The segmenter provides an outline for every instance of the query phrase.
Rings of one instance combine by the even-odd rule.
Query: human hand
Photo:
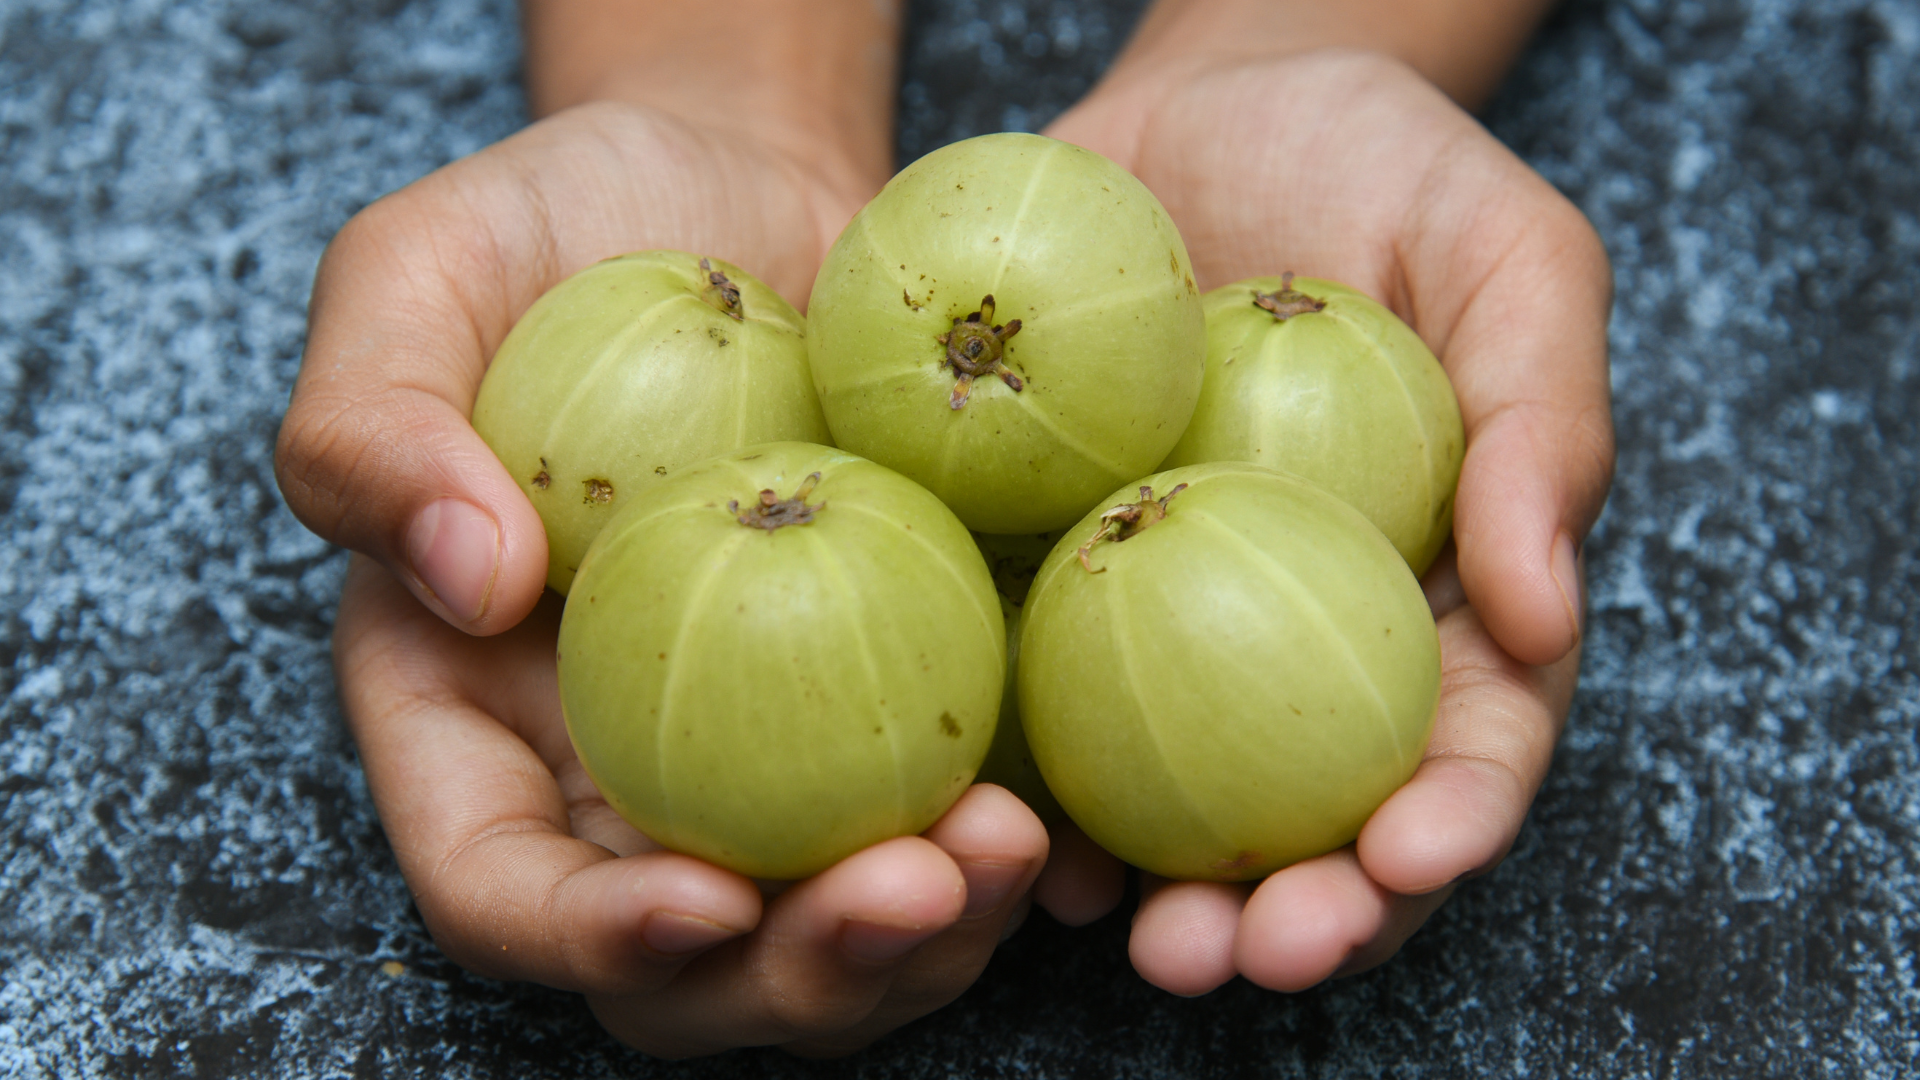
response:
[[[862,185],[744,132],[699,125],[648,105],[603,102],[564,111],[375,203],[353,219],[328,248],[315,284],[306,357],[282,430],[276,462],[282,489],[296,515],[323,537],[376,558],[443,619],[474,633],[491,634],[512,626],[532,608],[545,586],[547,555],[544,531],[534,508],[467,420],[490,356],[520,314],[553,284],[594,261],[638,249],[671,248],[726,258],[748,268],[795,304],[803,304],[821,255],[867,194]]]
[[[1606,254],[1580,213],[1422,77],[1377,53],[1320,51],[1207,63],[1121,64],[1107,83],[1048,132],[1115,157],[1156,192],[1182,230],[1203,288],[1284,270],[1343,281],[1387,303],[1434,348],[1454,383],[1469,440],[1455,507],[1455,557],[1444,557],[1423,583],[1436,607],[1443,652],[1443,690],[1431,745],[1415,776],[1377,811],[1354,846],[1277,872],[1257,886],[1146,881],[1130,947],[1135,965],[1148,980],[1177,993],[1203,993],[1239,973],[1270,989],[1296,990],[1385,961],[1463,878],[1492,868],[1511,845],[1548,765],[1576,681],[1582,609],[1579,546],[1603,504],[1613,461],[1605,340],[1611,286]]]
[[[886,840],[772,896],[737,874],[659,848],[610,810],[575,757],[560,712],[554,651],[561,603],[551,595],[517,626],[492,638],[469,636],[429,612],[383,569],[358,555],[350,568],[334,636],[344,712],[361,751],[371,792],[417,906],[441,949],[469,971],[583,992],[600,1023],[621,1040],[655,1055],[681,1057],[746,1045],[778,1045],[807,1056],[846,1053],[946,1003],[972,983],[1014,920],[1025,914],[1027,893],[1049,852],[1045,829],[1021,802],[1001,788],[977,784],[924,835]]]
[[[383,822],[422,915],[449,957],[478,972],[580,990],[615,1036],[660,1055],[681,1056],[748,1044],[779,1044],[801,1053],[847,1052],[952,998],[975,978],[1047,858],[1047,836],[1031,813],[1000,788],[973,788],[926,834],[883,842],[771,897],[739,875],[659,849],[610,812],[574,759],[559,713],[554,654],[558,599],[542,597],[547,557],[540,519],[466,420],[488,359],[520,313],[561,278],[599,259],[643,248],[677,248],[734,260],[801,305],[827,245],[885,176],[890,65],[866,62],[892,33],[886,5],[839,0],[840,14],[777,0],[743,0],[725,34],[689,5],[528,0],[529,88],[537,110],[555,115],[368,208],[330,246],[316,282],[307,355],[282,434],[277,465],[290,506],[315,532],[359,551],[342,598],[334,645],[343,702]]]

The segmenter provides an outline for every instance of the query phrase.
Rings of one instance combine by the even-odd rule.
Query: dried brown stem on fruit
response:
[[[736,520],[744,526],[763,529],[770,533],[784,526],[810,524],[814,514],[825,508],[826,502],[809,506],[804,501],[821,480],[821,474],[816,472],[809,475],[796,490],[791,499],[781,500],[772,489],[759,491],[758,504],[741,513],[738,500],[729,501],[728,510],[736,515]]]
[[[1025,383],[1003,363],[1005,342],[1020,331],[1022,321],[1015,319],[1004,325],[992,325],[995,304],[994,297],[990,294],[983,298],[980,309],[964,317],[955,319],[949,332],[935,339],[946,348],[942,364],[953,369],[957,378],[949,400],[950,409],[958,410],[966,404],[975,378],[996,374],[1015,392],[1022,390]]]
[[[1293,289],[1292,284],[1295,275],[1290,271],[1283,275],[1281,289],[1271,293],[1253,292],[1255,305],[1273,314],[1277,321],[1284,321],[1297,315],[1317,313],[1325,308],[1326,302]]]
[[[1120,542],[1129,539],[1167,517],[1169,501],[1187,487],[1187,483],[1181,483],[1158,500],[1153,499],[1151,486],[1140,486],[1140,502],[1116,506],[1104,512],[1100,518],[1100,528],[1077,553],[1081,566],[1090,573],[1105,573],[1105,568],[1094,570],[1090,563],[1090,551],[1098,544],[1104,541]]]
[[[715,294],[715,305],[725,314],[737,321],[743,321],[741,293],[739,287],[730,281],[724,272],[714,270],[708,258],[703,257],[699,264],[700,268],[707,273],[708,282],[707,291]]]

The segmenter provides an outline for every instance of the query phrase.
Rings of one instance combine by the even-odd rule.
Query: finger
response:
[[[1048,857],[1048,831],[1024,803],[1005,789],[991,784],[975,784],[924,836],[952,858],[966,883],[966,903],[956,924],[909,952],[882,1000],[865,1019],[834,1035],[787,1044],[785,1049],[806,1056],[836,1056],[850,1053],[910,1021],[930,1013],[954,1000],[979,977]]]
[[[914,949],[958,923],[966,904],[966,881],[955,863],[935,843],[920,837],[899,837],[859,852],[811,879],[797,883],[769,903],[756,933],[713,950],[685,967],[668,992],[636,997],[591,999],[597,1018],[618,1038],[657,1056],[685,1057],[743,1045],[805,1044],[829,1040],[867,1020],[881,1003]]]
[[[1233,949],[1233,963],[1239,974],[1266,988],[1290,993],[1308,989],[1339,973],[1354,973],[1390,958],[1443,900],[1445,893],[1411,898],[1390,893],[1368,877],[1351,848],[1344,849],[1290,866],[1268,877],[1253,893],[1241,914]]]
[[[357,741],[373,797],[420,911],[436,941],[456,963],[483,974],[593,993],[635,993],[664,985],[691,956],[755,927],[760,915],[760,895],[749,880],[686,857],[662,852],[617,859],[606,849],[568,835],[568,811],[549,770],[530,746],[465,695],[458,665],[490,663],[534,627],[522,627],[500,639],[471,639],[427,613],[380,568],[356,558],[342,598],[335,642],[344,711]]]
[[[1056,920],[1068,926],[1083,926],[1103,916],[1118,906],[1124,892],[1125,866],[1119,859],[1102,849],[1070,820],[1050,828],[1050,855],[1033,888],[1033,899]]]
[[[1494,866],[1510,848],[1546,772],[1577,677],[1578,651],[1544,668],[1527,667],[1510,656],[1489,635],[1472,608],[1460,608],[1439,622],[1444,669],[1438,713],[1425,758],[1413,777],[1371,816],[1360,835],[1356,853],[1367,874],[1387,889],[1399,894],[1425,894]]]
[[[493,634],[523,618],[541,593],[548,568],[544,532],[532,505],[467,422],[486,364],[517,317],[554,283],[596,260],[634,250],[669,247],[737,258],[782,292],[803,296],[824,245],[817,236],[833,214],[809,203],[787,168],[647,111],[609,107],[580,110],[533,127],[382,200],[359,215],[330,244],[316,280],[306,354],[278,443],[275,468],[290,507],[315,533],[383,562],[427,607],[471,633]]]
[[[1188,997],[1206,994],[1235,976],[1234,943],[1243,908],[1254,887],[1244,884],[1169,881],[1143,872],[1140,904],[1133,922],[1128,953],[1137,972],[1151,984],[1175,994]]]
[[[1337,979],[1363,973],[1385,963],[1398,953],[1401,948],[1453,894],[1457,886],[1449,885],[1440,890],[1419,896],[1392,895],[1385,921],[1369,940],[1350,951],[1346,959],[1331,975]]]
[[[538,230],[505,193],[488,193],[477,206],[456,201],[460,165],[363,210],[329,245],[316,279],[306,354],[275,452],[279,483],[296,515],[319,535],[379,560],[440,618],[475,633],[497,633],[525,616],[545,586],[547,553],[544,530],[531,504],[467,420],[485,365],[512,319],[550,282],[552,259],[529,259],[524,234]],[[534,263],[508,283],[490,262],[497,257]]]
[[[1029,890],[1049,855],[1049,831],[1023,802],[1004,788],[991,784],[975,784],[923,835],[951,857],[966,881],[966,901],[959,924],[997,942],[1000,927],[1019,897]],[[941,940],[942,945],[964,939],[949,935]]]
[[[1000,939],[1003,942],[1010,939],[1025,923],[1031,912],[1033,905],[1033,895],[1030,891],[1019,898],[1001,930]]]
[[[1474,151],[1443,156],[1409,214],[1402,257],[1418,329],[1430,336],[1457,392],[1467,443],[1456,499],[1454,533],[1461,585],[1494,637],[1511,654],[1529,664],[1550,664],[1578,646],[1583,617],[1577,561],[1580,546],[1601,511],[1612,476],[1614,456],[1606,330],[1612,300],[1607,256],[1590,224],[1565,198],[1477,128],[1469,135]]]

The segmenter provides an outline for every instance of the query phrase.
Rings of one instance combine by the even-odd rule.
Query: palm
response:
[[[1207,287],[1290,268],[1346,282],[1390,303],[1441,348],[1467,301],[1485,281],[1501,237],[1454,227],[1486,209],[1478,205],[1493,188],[1455,184],[1447,173],[1462,164],[1447,153],[1471,137],[1471,123],[1423,84],[1354,75],[1341,100],[1328,103],[1325,80],[1281,62],[1197,81],[1166,102],[1142,135],[1137,166],[1143,179],[1163,198],[1191,245],[1197,271]],[[1428,235],[1436,223],[1447,235]]]

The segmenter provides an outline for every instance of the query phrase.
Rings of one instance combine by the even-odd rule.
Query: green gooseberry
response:
[[[1212,461],[1241,460],[1293,472],[1329,490],[1357,508],[1385,534],[1418,576],[1427,570],[1451,534],[1454,498],[1465,449],[1461,415],[1448,376],[1421,338],[1384,306],[1344,284],[1289,275],[1245,280],[1210,291],[1203,299],[1207,322],[1207,375],[1192,421],[1161,467],[1166,469]]]
[[[1249,880],[1351,843],[1375,808],[1413,775],[1436,715],[1441,671],[1436,626],[1418,582],[1388,540],[1350,505],[1300,478],[1237,461],[1173,469],[1141,480],[1138,498],[1124,490],[1068,531],[1041,569],[1025,608],[1018,683],[1024,730],[1049,788],[1088,836],[1129,863],[1172,879]]]
[[[816,387],[835,441],[928,486],[974,531],[1029,534],[1065,527],[1114,487],[1152,470],[1181,436],[1199,393],[1204,369],[1204,318],[1185,245],[1162,206],[1140,181],[1095,152],[1037,135],[1003,133],[964,140],[928,154],[896,175],[840,234],[820,270],[809,301],[808,346]]]
[[[845,452],[801,443],[770,443],[688,466],[637,494],[592,543],[568,600],[559,634],[559,682],[565,721],[579,759],[613,810],[661,845],[757,878],[807,877],[876,842],[925,830],[965,791],[993,739],[1005,664],[1004,633],[989,572],[964,527],[933,495],[892,471]]]
[[[1017,693],[1017,671],[1023,607],[1035,575],[1056,541],[1059,534],[1031,534],[1003,535],[975,534],[975,539],[991,571],[1006,625],[1007,668],[998,721],[992,741],[975,782],[998,784],[1019,797],[1045,824],[1052,825],[1068,820],[1066,814],[1048,788],[1031,751],[1021,724]]]
[[[471,422],[538,510],[549,544],[548,586],[565,595],[592,539],[627,500],[685,465],[746,445],[773,440],[831,441],[807,369],[804,319],[780,296],[732,263],[673,251],[649,251],[612,258],[587,267],[549,290],[520,318],[496,352],[476,397]]]

